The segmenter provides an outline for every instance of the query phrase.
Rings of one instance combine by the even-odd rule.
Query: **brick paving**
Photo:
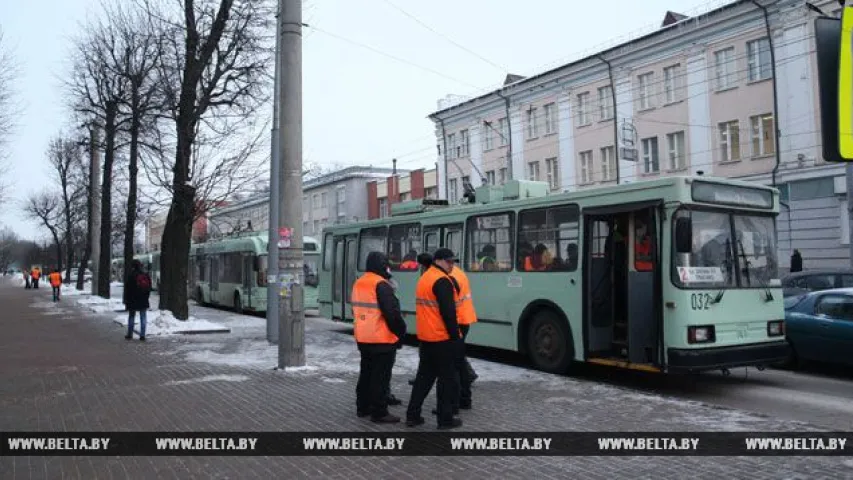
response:
[[[0,431],[408,431],[404,425],[379,426],[354,416],[354,375],[351,367],[286,374],[266,368],[215,364],[189,360],[182,352],[205,348],[227,353],[244,347],[247,341],[262,345],[263,332],[248,329],[227,335],[151,337],[146,344],[124,341],[122,328],[105,317],[82,311],[67,296],[60,305],[44,308],[50,292],[14,288],[0,280]],[[592,478],[853,478],[853,459],[809,457],[693,458],[671,457],[101,457],[0,457],[0,479],[77,478],[347,478]],[[475,385],[475,410],[461,414],[466,423],[462,431],[664,431],[743,430],[779,431],[817,428],[684,401],[658,398],[591,382],[530,372],[503,380],[483,373]],[[334,342],[353,342],[320,320],[310,320],[306,326],[314,348],[341,347]],[[395,372],[393,389],[404,401],[408,398],[407,371]],[[209,376],[220,376],[218,381],[197,381]],[[523,368],[499,366],[505,371]],[[421,429],[434,431],[430,423]],[[358,358],[353,346],[351,360]]]

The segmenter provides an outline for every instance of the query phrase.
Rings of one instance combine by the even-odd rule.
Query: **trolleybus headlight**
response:
[[[711,343],[715,341],[715,330],[713,325],[707,326],[688,326],[688,343]]]
[[[777,320],[775,321],[769,321],[767,324],[767,332],[768,336],[772,337],[777,336],[783,336],[785,332],[784,325],[784,320]]]

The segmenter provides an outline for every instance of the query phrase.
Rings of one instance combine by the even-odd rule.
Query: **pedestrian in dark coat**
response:
[[[139,337],[140,341],[145,341],[145,337],[147,318],[147,310],[150,308],[149,301],[151,290],[151,278],[143,269],[140,260],[134,260],[131,264],[131,269],[124,283],[123,301],[128,311],[128,326],[127,333],[125,337],[128,341],[132,339],[136,312],[139,312],[140,322],[140,326]]]
[[[799,272],[803,270],[803,262],[802,257],[798,249],[795,249],[791,257],[790,265],[790,272],[792,273]]]

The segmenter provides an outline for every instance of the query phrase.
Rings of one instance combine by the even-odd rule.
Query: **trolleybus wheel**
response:
[[[529,356],[536,367],[541,370],[551,373],[566,373],[574,356],[573,347],[568,327],[561,317],[551,310],[545,309],[537,312],[530,323],[527,338]]]
[[[234,308],[235,312],[239,314],[243,314],[244,313],[240,294],[236,292],[235,291],[234,298]]]

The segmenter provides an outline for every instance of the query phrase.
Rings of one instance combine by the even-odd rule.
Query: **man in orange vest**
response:
[[[354,319],[354,336],[361,354],[360,372],[356,388],[357,416],[362,417],[370,415],[372,421],[378,423],[399,423],[400,418],[389,413],[388,406],[391,376],[397,349],[401,347],[406,328],[393,287],[388,280],[391,278],[389,264],[385,255],[379,252],[369,252],[366,262],[366,271],[353,285],[351,300]]]
[[[474,305],[469,281],[467,275],[457,265],[451,265],[450,276],[456,281],[459,293],[456,310],[457,320],[462,336],[463,341],[461,346],[462,350],[457,362],[457,386],[458,390],[457,407],[463,409],[471,409],[472,403],[471,385],[476,377],[476,374],[465,356],[464,343],[472,324],[477,322],[477,317]]]
[[[59,301],[60,297],[61,283],[61,275],[56,268],[53,268],[51,273],[48,275],[49,282],[52,288],[53,296],[53,301],[55,302]]]
[[[651,245],[650,238],[647,232],[647,226],[642,220],[636,219],[634,254],[635,263],[634,264],[636,271],[652,271],[653,267],[651,252]]]
[[[450,274],[454,261],[454,253],[446,248],[440,248],[434,253],[432,264],[420,278],[416,288],[416,327],[420,348],[419,364],[407,411],[407,426],[416,426],[425,423],[421,413],[423,403],[437,379],[437,421],[439,429],[455,428],[462,425],[462,420],[454,417],[454,406],[456,394],[455,373],[463,342],[457,321],[456,304],[459,299],[459,293]]]
[[[34,267],[31,272],[32,284],[34,289],[38,289],[39,287],[39,281],[41,272],[39,268],[38,267]]]

